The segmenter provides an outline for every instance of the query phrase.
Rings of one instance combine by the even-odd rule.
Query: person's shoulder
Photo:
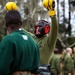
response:
[[[56,55],[54,53],[52,56],[53,61],[54,60],[56,59]]]
[[[59,56],[57,55],[54,56],[56,61],[57,60],[59,59]]]
[[[4,39],[11,39],[16,35],[10,34],[9,34],[5,36]]]
[[[65,57],[67,59],[71,58],[71,56],[67,54]]]
[[[1,42],[8,42],[12,41],[11,36],[10,35],[6,35],[2,40]]]

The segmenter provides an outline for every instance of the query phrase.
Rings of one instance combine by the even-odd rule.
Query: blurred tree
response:
[[[75,0],[71,0],[70,2],[75,8]]]

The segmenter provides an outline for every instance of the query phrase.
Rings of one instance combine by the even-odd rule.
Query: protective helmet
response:
[[[38,20],[40,21],[36,22],[35,26],[35,35],[39,38],[49,33],[50,29],[50,26],[48,22],[44,20]],[[38,30],[39,34],[37,33],[36,33]],[[37,29],[37,27],[38,27],[38,28]]]

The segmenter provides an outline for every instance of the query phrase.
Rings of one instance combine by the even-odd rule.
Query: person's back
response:
[[[32,73],[36,73],[37,70],[39,66],[39,56],[40,58],[39,54],[39,50],[38,46],[31,36],[30,36],[21,29],[21,25],[18,17],[20,16],[18,11],[16,11],[12,10],[12,11],[7,12],[6,19],[7,21],[5,22],[9,22],[8,21],[7,19],[11,20],[13,17],[14,19],[16,15],[16,20],[17,18],[18,22],[16,22],[16,24],[14,24],[15,22],[15,20],[13,19],[14,22],[12,22],[10,24],[10,22],[6,24],[8,30],[10,34],[4,37],[0,45],[0,74],[11,75],[11,74],[15,75],[16,73],[16,75],[20,74],[20,72],[23,74],[22,72],[24,72],[24,74],[27,74],[27,72]]]
[[[72,49],[70,48],[66,48],[66,55],[64,61],[64,65],[62,69],[64,74],[65,75],[71,74],[72,75],[74,68],[74,66],[73,61],[71,56],[72,52]]]
[[[74,65],[73,67],[73,62],[71,56],[67,55],[66,54],[64,61],[64,67],[63,68],[65,75],[69,73],[69,72],[72,73],[73,71]]]
[[[59,75],[61,73],[60,60],[59,56],[57,55],[57,51],[54,50],[54,52],[51,57],[50,60],[49,64],[50,62],[50,67],[51,75]]]

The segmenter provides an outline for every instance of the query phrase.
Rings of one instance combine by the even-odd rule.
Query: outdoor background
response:
[[[33,33],[34,33],[34,26],[36,21],[42,19],[47,20],[50,24],[51,26],[51,20],[49,16],[48,15],[47,11],[42,5],[42,0],[0,0],[0,40],[2,40],[2,39],[7,33],[6,28],[5,30],[5,25],[4,18],[6,11],[4,8],[4,4],[5,6],[6,2],[13,1],[17,3],[15,4],[17,4],[19,8],[19,12],[21,13],[23,23],[23,27],[27,30]],[[64,47],[71,47],[75,46],[75,42],[74,44],[75,40],[75,0],[55,0],[56,2],[56,7],[58,22],[59,28],[58,33],[58,37],[57,41],[56,46],[59,50],[60,52],[63,50],[60,50]]]

